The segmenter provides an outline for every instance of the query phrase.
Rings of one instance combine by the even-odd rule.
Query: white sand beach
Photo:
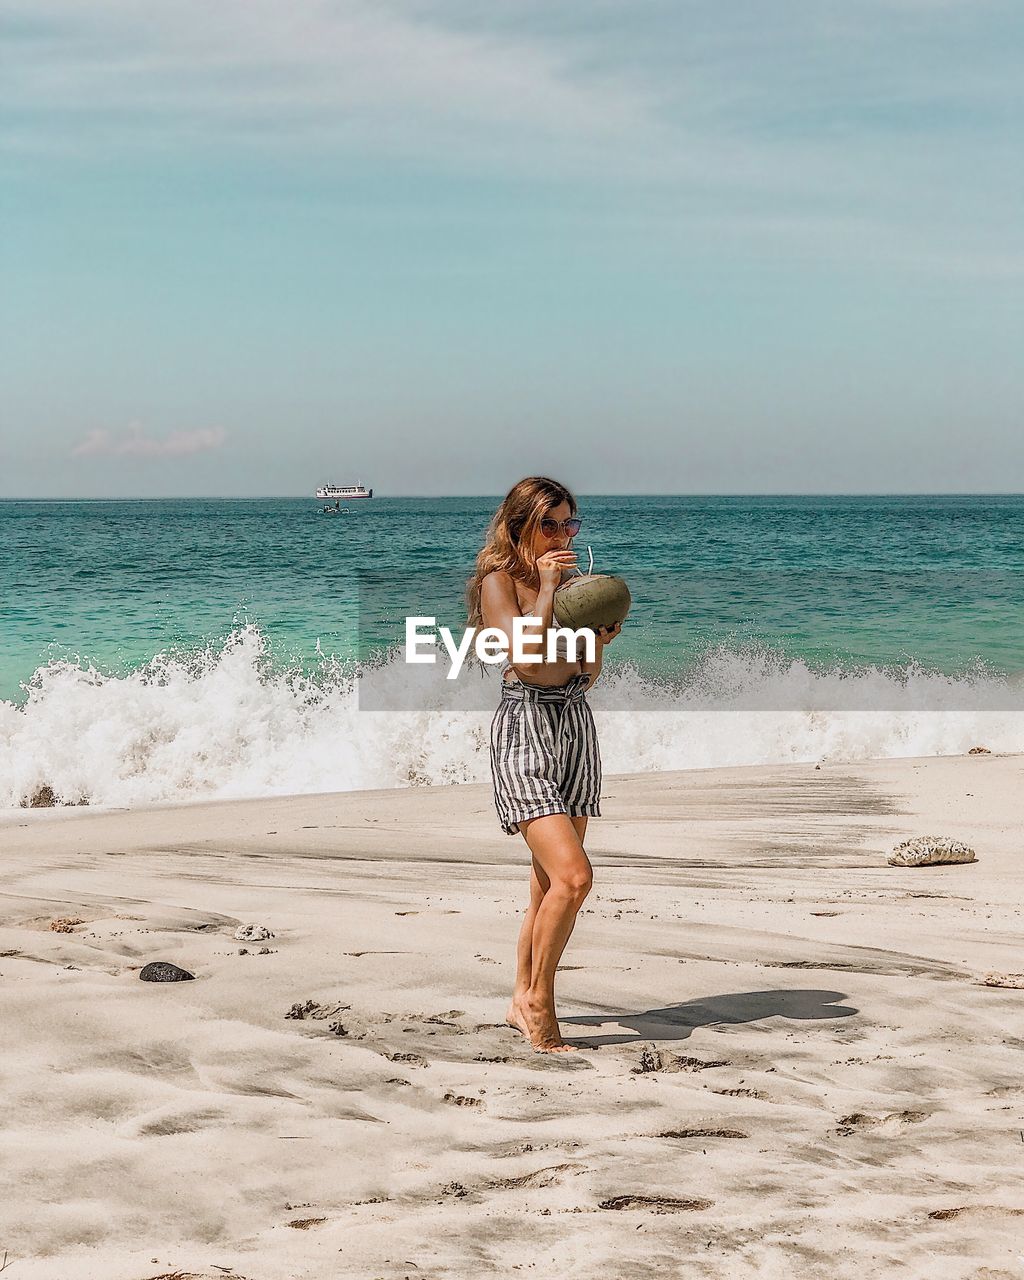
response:
[[[1020,973],[1024,861],[1021,814],[1023,756],[997,754],[607,776],[602,810],[587,836],[596,879],[567,948],[557,990],[563,1033],[581,1052],[539,1055],[505,1021],[518,925],[528,896],[526,845],[497,829],[489,785],[374,791],[104,812],[76,809],[10,812],[0,823],[0,998],[3,1018],[0,1252],[11,1280],[299,1280],[306,1277],[639,1277],[1004,1278],[1024,1276],[1024,990],[983,985],[986,972]],[[979,851],[973,865],[904,869],[885,865],[894,841],[920,834],[954,835]],[[142,983],[138,971],[155,959],[183,965],[195,982]],[[264,924],[274,935],[265,943],[234,940],[243,923]]]

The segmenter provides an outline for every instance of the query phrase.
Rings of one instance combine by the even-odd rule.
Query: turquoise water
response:
[[[313,500],[64,502],[0,502],[0,598],[3,608],[0,697],[19,702],[36,667],[55,657],[79,657],[107,672],[125,673],[161,652],[222,643],[242,620],[258,625],[278,666],[315,669],[321,654],[351,660],[395,636],[381,621],[383,604],[458,621],[461,590],[497,498],[376,499],[352,503],[341,517],[325,517]],[[595,550],[595,570],[625,575],[635,597],[631,618],[614,647],[614,660],[634,659],[643,669],[685,672],[710,643],[764,644],[820,668],[838,662],[900,667],[913,660],[928,668],[952,673],[980,660],[1005,673],[1024,667],[1021,629],[1024,574],[1024,497],[914,497],[897,498],[661,497],[580,498],[584,526],[575,543],[585,570],[588,544]]]
[[[102,803],[486,779],[488,686],[450,698],[413,686],[393,649],[405,613],[430,614],[454,628],[464,624],[460,595],[498,498],[383,499],[352,502],[340,516],[325,516],[314,499],[69,502],[0,501],[0,805],[19,803],[35,786],[50,785],[62,798]],[[598,717],[618,716],[605,753],[607,768],[672,768],[791,759],[846,758],[959,750],[981,735],[1007,750],[1024,750],[1020,694],[1024,655],[1024,496],[873,497],[580,497],[583,528],[575,544],[584,570],[591,545],[597,571],[621,573],[633,589],[633,610],[590,697]],[[413,718],[360,716],[356,686],[369,661],[402,696]]]

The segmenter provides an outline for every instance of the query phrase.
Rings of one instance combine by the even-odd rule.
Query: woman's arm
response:
[[[511,577],[503,571],[492,571],[483,580],[481,587],[481,615],[484,627],[498,627],[512,640],[514,618],[522,616],[519,604]],[[544,637],[553,624],[553,598],[558,582],[544,581],[546,575],[542,575],[542,581],[531,616],[540,618],[540,627],[526,629],[523,646],[526,654],[536,652],[538,661],[543,660],[544,646]],[[532,668],[537,662],[528,664]]]
[[[484,579],[481,585],[481,616],[484,627],[497,627],[503,631],[511,643],[515,617],[522,617],[512,578],[504,571],[492,571]],[[536,648],[539,656],[543,655],[542,640],[545,630],[552,626],[554,586],[542,584],[532,615],[541,617],[541,629],[538,635]],[[531,652],[530,629],[524,637],[524,648],[527,653]],[[510,659],[512,654],[505,653]]]
[[[480,608],[483,627],[498,627],[511,637],[514,618],[518,615],[519,606],[512,580],[508,574],[500,571],[493,571],[484,576],[481,586]]]

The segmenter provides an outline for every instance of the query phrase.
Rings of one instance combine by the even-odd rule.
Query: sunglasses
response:
[[[580,531],[582,520],[576,516],[559,522],[551,518],[543,518],[540,522],[540,529],[545,537],[554,537],[558,532],[562,528],[570,538],[576,536]]]

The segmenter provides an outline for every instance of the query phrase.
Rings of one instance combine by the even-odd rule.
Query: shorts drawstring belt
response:
[[[576,673],[564,686],[544,687],[526,684],[517,678],[513,682],[503,680],[504,687],[502,691],[503,698],[536,703],[550,703],[563,704],[582,700],[590,681],[589,673]]]

